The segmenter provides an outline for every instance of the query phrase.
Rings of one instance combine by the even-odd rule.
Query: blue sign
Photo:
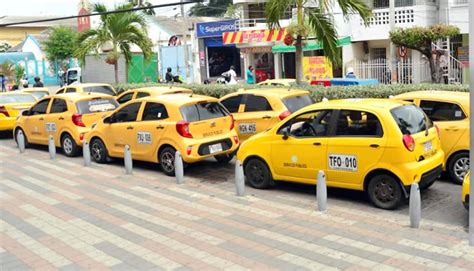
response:
[[[224,21],[212,22],[201,23],[197,23],[196,30],[197,36],[198,38],[211,37],[222,37],[223,32],[231,32],[238,31],[235,24],[236,20],[228,20]]]

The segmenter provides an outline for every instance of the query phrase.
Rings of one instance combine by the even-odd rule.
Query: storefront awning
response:
[[[282,41],[286,34],[286,30],[283,28],[279,29],[275,29],[269,30],[270,29],[254,30],[241,31],[231,32],[223,32],[223,40],[224,44],[233,44],[250,43],[273,42],[278,41]]]
[[[295,52],[296,50],[295,46],[277,45],[272,47],[272,52],[275,53],[288,53]],[[316,50],[323,49],[322,45],[319,42],[315,41],[311,41],[303,47],[304,52],[305,51],[311,51]],[[349,45],[351,42],[351,36],[347,36],[343,38],[337,40],[337,46],[340,47],[345,45]]]

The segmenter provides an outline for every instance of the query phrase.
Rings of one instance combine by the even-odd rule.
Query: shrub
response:
[[[328,87],[309,85],[298,87],[300,89],[308,90],[316,101],[320,101],[324,98],[331,99],[362,98],[387,98],[392,95],[397,95],[406,92],[428,90],[438,90],[453,91],[468,92],[469,88],[468,85],[455,85],[433,84],[422,84],[404,85],[399,84],[395,85],[385,85],[363,86],[340,86]],[[259,86],[255,85],[251,86],[247,85],[224,85],[212,84],[208,85],[200,84],[175,84],[174,86],[184,87],[191,89],[197,94],[211,96],[219,98],[233,92],[235,92],[239,89],[260,88],[276,88],[272,86]],[[118,93],[131,89],[150,86],[171,86],[168,84],[146,83],[142,83],[140,84],[118,84],[114,86]]]

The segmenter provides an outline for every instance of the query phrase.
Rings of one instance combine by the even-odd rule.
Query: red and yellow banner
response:
[[[268,30],[270,29],[260,30],[252,30],[232,32],[223,32],[223,43],[226,44],[254,43],[263,42],[267,42],[282,41],[286,35],[286,31],[283,27],[282,29],[276,29]]]

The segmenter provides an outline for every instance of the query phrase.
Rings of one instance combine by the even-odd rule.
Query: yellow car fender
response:
[[[61,147],[61,138],[62,136],[65,132],[69,134],[74,138],[72,139],[76,139],[74,137],[74,133],[68,128],[70,127],[62,127],[62,128],[58,134],[59,135],[56,139],[55,137],[55,144],[57,147]]]

